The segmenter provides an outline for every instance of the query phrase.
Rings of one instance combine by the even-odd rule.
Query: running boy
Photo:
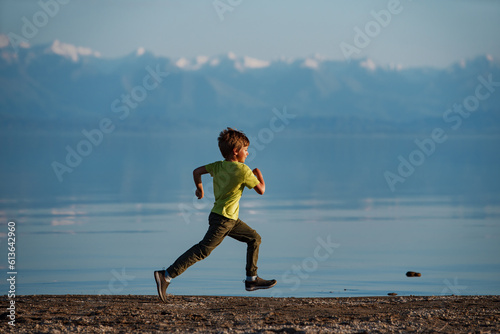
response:
[[[244,133],[231,128],[221,131],[218,140],[219,148],[225,160],[216,162],[196,168],[193,172],[193,176],[196,187],[196,195],[198,199],[204,198],[204,193],[201,175],[209,173],[213,178],[215,201],[214,205],[209,216],[209,228],[203,239],[184,253],[166,270],[155,271],[154,275],[160,299],[165,303],[167,302],[166,290],[171,280],[184,272],[188,267],[205,258],[221,243],[225,236],[229,236],[239,241],[247,243],[246,274],[245,287],[247,291],[270,288],[276,285],[276,280],[264,280],[257,276],[257,264],[259,247],[261,239],[259,234],[238,218],[239,212],[239,201],[245,186],[250,189],[254,189],[258,194],[263,195],[265,191],[265,184],[261,171],[256,168],[252,171],[244,162],[248,155],[249,140]]]

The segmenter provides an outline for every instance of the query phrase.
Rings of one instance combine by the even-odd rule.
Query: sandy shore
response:
[[[347,333],[380,332],[384,333],[403,332],[454,332],[500,333],[500,296],[378,297],[346,298],[268,298],[246,297],[190,296],[170,296],[171,304],[161,304],[156,296],[134,296],[40,295],[36,296],[17,296],[15,300],[16,310],[15,328],[8,324],[10,320],[5,306],[0,317],[0,332],[15,333],[58,333],[63,332],[108,333],[204,332],[267,333],[295,333],[338,332]],[[8,296],[2,296],[2,305],[9,306]]]

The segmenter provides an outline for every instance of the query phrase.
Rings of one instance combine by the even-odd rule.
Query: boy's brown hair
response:
[[[242,132],[228,127],[228,128],[220,132],[218,139],[218,145],[220,150],[223,157],[227,159],[233,157],[233,149],[239,150],[245,146],[249,146],[250,142],[246,135]]]

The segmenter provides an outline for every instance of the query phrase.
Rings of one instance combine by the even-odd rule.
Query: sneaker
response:
[[[161,270],[159,271],[155,271],[154,274],[155,279],[157,287],[159,298],[163,301],[161,302],[167,303],[167,297],[166,290],[170,283],[166,281],[165,276],[165,270]]]
[[[267,289],[272,287],[276,285],[277,281],[273,279],[274,280],[265,280],[259,277],[258,277],[253,281],[249,281],[245,280],[245,289],[248,291],[252,291],[260,289]]]

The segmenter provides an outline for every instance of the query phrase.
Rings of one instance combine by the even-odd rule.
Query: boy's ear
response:
[[[237,156],[238,154],[238,150],[235,148],[233,148],[233,156]]]

